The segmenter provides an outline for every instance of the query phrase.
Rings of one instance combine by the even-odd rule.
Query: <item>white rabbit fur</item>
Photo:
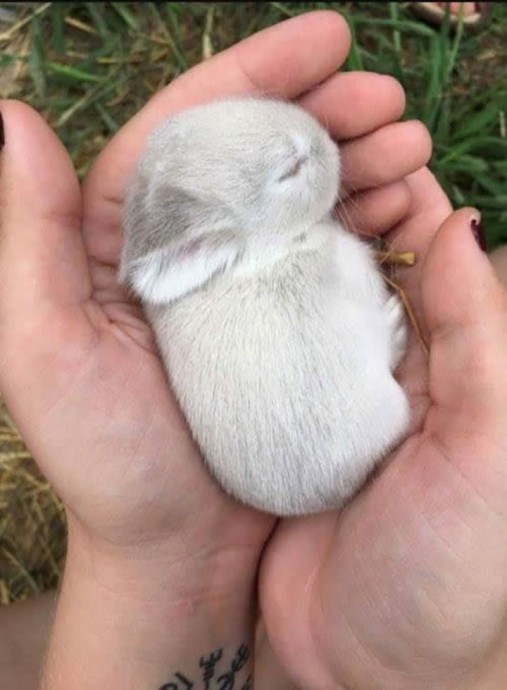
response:
[[[246,504],[280,515],[306,514],[339,507],[359,488],[377,462],[402,438],[409,421],[409,402],[392,374],[405,350],[405,322],[399,298],[389,295],[369,247],[332,218],[339,182],[339,150],[319,123],[297,106],[278,101],[251,98],[225,100],[193,108],[166,120],[151,136],[127,195],[124,212],[124,241],[120,277],[141,299],[156,335],[174,392],[213,475],[228,492]]]

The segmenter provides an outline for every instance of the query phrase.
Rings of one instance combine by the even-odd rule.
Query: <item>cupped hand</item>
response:
[[[65,503],[71,529],[84,531],[89,537],[114,549],[137,552],[144,547],[158,551],[167,540],[178,544],[182,554],[192,553],[205,560],[210,555],[227,564],[242,559],[253,572],[260,549],[274,524],[272,518],[241,506],[223,494],[208,475],[170,391],[148,324],[116,279],[121,242],[121,209],[126,187],[150,131],[165,117],[187,106],[234,94],[261,94],[296,100],[316,115],[342,144],[346,213],[357,229],[385,230],[406,214],[411,192],[403,177],[425,163],[431,149],[426,131],[418,122],[395,123],[404,110],[404,95],[398,83],[388,77],[362,73],[335,74],[348,52],[351,37],[343,19],[334,12],[316,12],[282,23],[239,44],[186,73],[154,97],[110,142],[93,166],[81,192],[67,154],[43,121],[25,105],[8,101],[1,104],[7,138],[1,164],[0,323],[0,386],[9,408],[40,467]]]
[[[470,223],[480,215],[474,209],[463,209],[450,216],[451,208],[439,185],[426,168],[408,177],[413,202],[405,218],[387,236],[393,246],[417,252],[418,266],[400,270],[397,277],[418,314],[429,346],[429,361],[413,332],[408,353],[398,375],[410,395],[413,414],[412,433],[358,496],[341,512],[283,522],[277,529],[264,557],[260,583],[262,608],[272,645],[297,686],[315,690],[375,689],[496,690],[507,686],[507,368],[507,293],[498,280],[486,255],[479,250]]]

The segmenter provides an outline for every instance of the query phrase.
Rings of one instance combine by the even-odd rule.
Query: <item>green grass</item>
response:
[[[0,96],[21,97],[45,115],[66,145],[81,177],[109,138],[145,103],[149,96],[203,58],[203,45],[211,44],[215,53],[256,31],[293,15],[317,8],[334,8],[346,14],[355,38],[346,69],[366,69],[393,75],[404,84],[408,100],[406,118],[421,118],[430,129],[434,142],[433,168],[455,205],[472,204],[482,209],[491,247],[507,240],[507,7],[497,4],[486,28],[476,35],[458,31],[453,37],[445,26],[437,32],[411,16],[406,3],[277,3],[89,3],[31,3],[21,7],[6,3],[0,4],[0,19],[15,10],[11,23],[0,24]],[[0,522],[0,604],[56,586],[66,542],[62,508],[36,470],[4,411],[0,410],[0,514],[4,516]]]
[[[44,112],[68,148],[81,176],[105,142],[156,90],[202,59],[205,28],[208,24],[210,41],[215,52],[258,30],[291,16],[316,8],[334,8],[346,14],[355,38],[346,68],[372,70],[396,76],[406,89],[408,100],[406,117],[423,119],[432,133],[434,144],[432,166],[455,206],[470,204],[482,208],[491,245],[507,241],[507,143],[506,132],[507,90],[507,8],[498,3],[486,28],[477,35],[459,30],[451,36],[446,25],[438,32],[413,17],[405,3],[283,3],[277,2],[255,3],[34,3],[19,14],[24,24],[1,41],[0,67],[21,71],[12,93]]]

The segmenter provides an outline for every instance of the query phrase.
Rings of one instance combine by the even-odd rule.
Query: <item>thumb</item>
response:
[[[81,210],[81,200],[78,182],[69,156],[55,135],[40,116],[25,104],[14,101],[2,101],[0,106],[3,122],[5,144],[1,152],[0,187],[1,219],[0,256],[3,308],[7,297],[13,307],[19,307],[18,299],[26,306],[34,306],[42,301],[59,302],[82,297],[82,285],[86,267],[83,247],[79,234]]]
[[[474,222],[479,220],[479,213],[471,209],[463,209],[450,215],[433,239],[424,263],[422,277],[422,294],[424,314],[430,334],[430,393],[434,414],[429,414],[428,423],[443,437],[464,438],[475,433],[504,438],[507,421],[504,417],[507,407],[507,293],[499,281],[486,254],[482,252],[474,235]]]
[[[47,356],[64,333],[70,338],[69,311],[88,297],[90,288],[85,252],[80,233],[81,201],[79,186],[71,161],[63,146],[41,117],[29,107],[17,101],[1,101],[0,108],[3,122],[4,144],[0,153],[0,324],[0,376],[4,394],[12,381],[22,388],[47,362]]]

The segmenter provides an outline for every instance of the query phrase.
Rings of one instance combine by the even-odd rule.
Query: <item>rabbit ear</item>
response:
[[[170,243],[164,248],[148,253],[144,256],[131,262],[128,268],[128,281],[136,292],[143,300],[157,304],[168,303],[205,284],[216,274],[225,270],[235,262],[239,254],[239,244],[234,236],[223,233],[202,236],[185,243]]]
[[[119,278],[130,285],[143,300],[157,304],[168,303],[205,284],[214,276],[230,267],[239,257],[241,251],[240,238],[229,228],[230,224],[219,206],[215,207],[181,190],[168,186],[161,186],[151,195],[146,185],[139,183],[127,201],[125,219],[126,238]]]

